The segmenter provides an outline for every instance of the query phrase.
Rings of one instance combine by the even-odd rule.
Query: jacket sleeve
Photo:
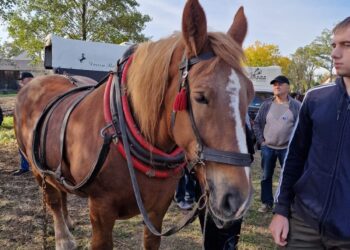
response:
[[[267,103],[263,102],[258,112],[256,117],[255,118],[253,126],[253,130],[257,141],[258,145],[262,145],[260,144],[264,141],[263,132],[263,116],[265,112],[264,110],[266,109],[266,104]]]
[[[296,183],[302,175],[307,158],[311,143],[312,133],[312,121],[310,117],[310,100],[306,97],[301,107],[297,122],[296,123],[287,152],[285,161],[282,170],[280,177],[279,186],[276,193],[275,200],[275,207],[273,212],[284,216],[289,218],[290,211],[290,207],[294,199],[295,194],[293,188]]]

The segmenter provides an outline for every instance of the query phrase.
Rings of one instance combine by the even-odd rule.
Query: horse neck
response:
[[[136,121],[139,123],[140,129],[148,141],[161,149],[166,150],[175,146],[170,127],[170,117],[173,101],[176,94],[177,87],[173,86],[174,79],[178,80],[178,68],[183,52],[184,48],[180,41],[181,36],[173,36],[173,37],[155,42],[146,43],[139,45],[134,55],[133,60],[127,73],[128,84],[128,92]]]
[[[158,148],[164,151],[168,151],[174,148],[176,144],[173,139],[171,128],[171,123],[170,119],[172,110],[172,103],[174,98],[177,87],[172,84],[164,82],[162,83],[156,83],[153,81],[149,81],[153,84],[165,84],[169,85],[165,91],[164,96],[159,103],[152,103],[159,106],[155,108],[144,107],[150,104],[142,100],[139,102],[140,99],[144,97],[138,93],[129,92],[129,98],[130,104],[135,120],[138,124],[141,131],[149,142]],[[152,117],[156,120],[153,131],[145,131],[145,127],[147,127],[147,122],[148,117],[144,117],[145,112],[149,112],[149,110],[157,110],[158,108],[158,113]],[[146,83],[140,83],[145,84],[145,88],[147,88]],[[149,133],[150,137],[145,136]],[[142,118],[138,115],[144,116]],[[134,82],[129,84],[135,84]]]
[[[174,148],[175,144],[174,140],[173,140],[170,128],[170,114],[172,109],[169,110],[167,107],[161,107],[157,120],[155,127],[155,129],[152,134],[152,138],[145,137],[151,144],[160,149],[166,152],[171,150]],[[133,97],[129,98],[131,108],[135,121],[138,125],[141,132],[144,134],[144,132],[142,128],[142,124],[140,118],[136,115],[143,112],[143,105],[136,105],[131,101]],[[132,92],[130,95],[132,96]]]

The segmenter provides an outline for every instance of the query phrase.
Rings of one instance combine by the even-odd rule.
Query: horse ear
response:
[[[244,8],[241,6],[237,12],[235,16],[232,24],[227,33],[241,46],[242,46],[244,40],[247,33],[247,26],[248,26],[246,17],[244,13]]]
[[[182,31],[183,39],[185,43],[187,51],[186,53],[187,57],[190,57],[198,55],[204,47],[207,41],[207,28],[206,17],[204,11],[202,7],[197,0],[188,0],[186,4],[183,12],[182,23]]]

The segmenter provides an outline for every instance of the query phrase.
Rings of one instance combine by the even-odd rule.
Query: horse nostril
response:
[[[238,210],[242,203],[242,199],[240,194],[237,190],[233,190],[225,195],[222,200],[222,211],[224,215],[229,217],[235,214]]]

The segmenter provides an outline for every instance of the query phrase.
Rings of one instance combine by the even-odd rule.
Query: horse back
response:
[[[74,87],[68,79],[62,76],[56,75],[51,75],[47,76],[40,76],[33,79],[18,92],[16,102],[14,114],[14,126],[17,139],[20,149],[24,152],[26,156],[29,156],[30,152],[26,152],[29,150],[31,143],[33,129],[39,117],[49,102],[59,95]]]

